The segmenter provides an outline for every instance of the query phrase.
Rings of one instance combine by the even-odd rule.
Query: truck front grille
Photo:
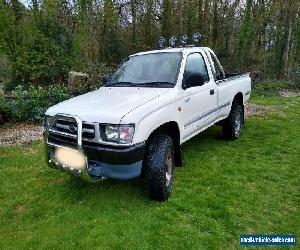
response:
[[[50,143],[56,145],[67,147],[76,148],[77,146],[77,140],[75,138],[71,138],[67,137],[61,135],[53,134],[50,133],[48,136],[48,143]]]
[[[76,149],[78,145],[78,127],[76,119],[72,117],[59,115],[55,121],[54,122],[51,128],[49,128],[48,133],[48,144],[50,145],[57,146],[61,146],[74,148]],[[82,123],[82,140],[85,141],[94,141],[95,137],[96,137],[95,128],[95,124],[92,124]]]
[[[76,136],[77,134],[77,125],[76,121],[72,118],[71,118],[65,117],[67,118],[58,118],[53,125],[53,129],[57,130],[56,131],[65,133],[70,134]],[[95,126],[91,124],[87,124],[83,123],[82,126],[82,135],[83,139],[94,139],[95,137]]]

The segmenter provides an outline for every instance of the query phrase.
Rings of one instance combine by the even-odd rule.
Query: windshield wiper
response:
[[[169,87],[169,86],[173,87],[174,85],[173,83],[169,82],[149,82],[141,83],[123,82],[113,82],[115,83],[111,83],[104,86],[106,87],[119,86],[119,85],[129,87],[136,87],[145,86],[149,87],[153,86],[158,87]]]
[[[115,83],[110,83],[106,85],[105,86],[105,87],[109,87],[119,85],[127,85],[125,86],[129,85],[133,85],[132,84],[131,82],[113,82]]]
[[[169,86],[173,86],[176,84],[169,82],[149,82],[149,84],[157,86],[161,86],[162,85],[167,86],[165,85]]]
[[[134,83],[129,86],[132,86],[134,87],[139,86],[152,86],[159,87],[174,86],[174,84],[170,82],[146,82],[144,83]]]

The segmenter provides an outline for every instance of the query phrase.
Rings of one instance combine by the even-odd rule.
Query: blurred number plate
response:
[[[58,148],[55,153],[55,157],[57,161],[61,164],[71,168],[71,167],[75,169],[83,169],[85,165],[85,157],[82,152],[64,148]]]

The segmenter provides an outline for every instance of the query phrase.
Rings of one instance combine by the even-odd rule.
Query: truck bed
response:
[[[233,78],[239,77],[246,76],[244,75],[248,75],[251,73],[245,72],[243,73],[225,73],[225,79],[231,78],[235,77]]]

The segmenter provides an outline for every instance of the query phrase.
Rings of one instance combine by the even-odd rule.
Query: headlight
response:
[[[51,126],[52,126],[53,117],[51,116],[46,115],[44,118],[44,120],[43,124],[45,129],[47,129]]]
[[[118,142],[118,126],[112,125],[106,125],[105,128],[105,137],[107,141],[111,141]]]
[[[102,124],[104,125],[100,125],[100,132],[102,139],[103,140],[109,142],[113,142],[121,144],[130,144],[132,141],[134,133],[134,125],[120,125]]]

